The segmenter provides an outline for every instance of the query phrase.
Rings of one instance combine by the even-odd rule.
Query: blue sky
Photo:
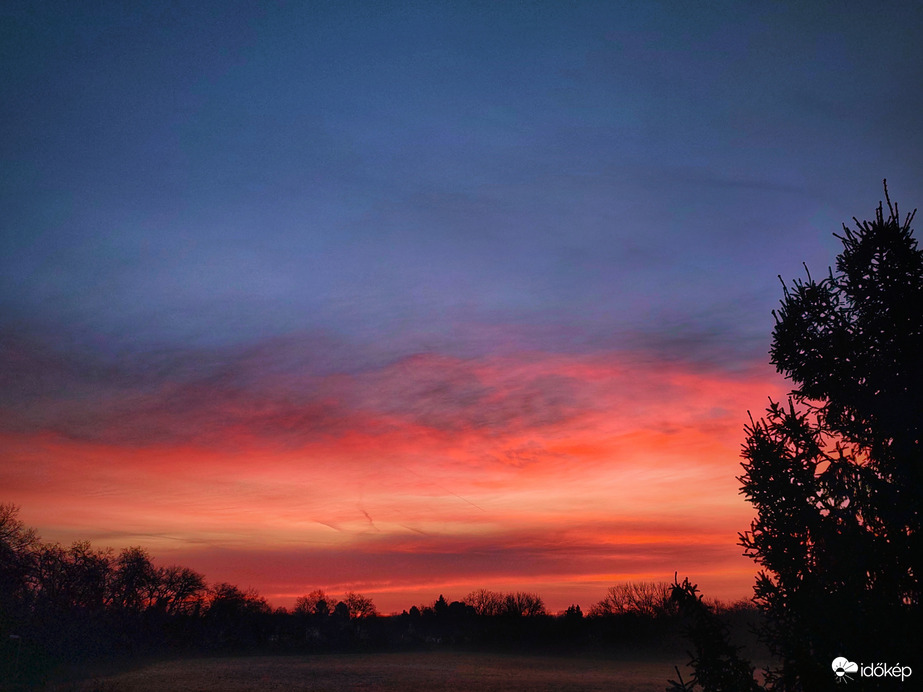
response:
[[[710,3],[705,10],[682,3],[253,3],[137,7],[12,4],[5,9],[2,304],[4,321],[131,346],[243,342],[299,331],[320,331],[352,341],[394,342],[401,351],[447,345],[444,335],[471,323],[515,325],[519,338],[561,348],[685,337],[752,356],[767,335],[767,314],[778,294],[775,275],[794,275],[805,260],[822,270],[837,247],[830,234],[852,215],[868,215],[881,196],[880,179],[889,176],[894,197],[911,205],[920,181],[919,95],[923,66],[913,29],[921,20],[919,5],[827,5]]]
[[[336,439],[345,430],[397,415],[446,431],[457,412],[461,428],[491,432],[493,420],[513,418],[538,431],[532,440],[510,439],[497,458],[555,447],[549,421],[593,419],[605,398],[580,369],[597,357],[639,372],[627,385],[606,366],[604,380],[642,400],[663,388],[662,372],[705,372],[754,392],[753,371],[771,375],[767,354],[780,280],[803,275],[802,261],[818,276],[835,260],[841,222],[872,217],[886,176],[891,194],[907,212],[920,203],[923,186],[921,7],[919,3],[456,2],[136,3],[5,2],[0,10],[0,315],[2,442],[7,450],[6,486],[36,524],[53,534],[79,513],[81,499],[58,490],[43,499],[13,467],[28,458],[50,458],[42,434],[65,440],[55,454],[87,472],[131,447],[195,444],[190,421],[203,428],[201,448],[208,451],[232,429],[268,445],[302,425]],[[723,420],[730,479],[738,462],[734,445],[750,402],[742,393],[732,404],[688,404]],[[659,413],[668,428],[685,398]],[[92,454],[79,445],[110,444]],[[341,459],[344,446],[323,451]],[[53,506],[74,510],[54,518]],[[697,391],[715,393],[703,379]]]

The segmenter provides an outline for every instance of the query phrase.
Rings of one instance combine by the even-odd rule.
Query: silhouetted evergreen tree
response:
[[[768,617],[764,636],[779,662],[768,671],[767,686],[775,691],[828,689],[835,680],[830,664],[837,655],[860,661],[909,661],[919,656],[920,580],[923,572],[920,515],[923,480],[921,450],[923,418],[923,257],[910,227],[913,213],[902,220],[889,198],[887,218],[880,204],[873,222],[857,222],[855,230],[844,227],[843,250],[825,279],[816,282],[810,275],[786,287],[773,334],[771,361],[795,386],[786,405],[772,401],[764,418],[747,425],[741,490],[758,512],[749,531],[741,535],[741,545],[762,567],[755,586],[755,600]]]
[[[761,689],[754,678],[754,667],[741,655],[740,648],[731,644],[728,627],[711,607],[704,603],[696,585],[685,579],[682,584],[675,582],[672,587],[671,600],[687,620],[687,635],[694,647],[689,664],[695,672],[689,681],[685,681],[677,668],[677,680],[671,680],[668,690],[678,692],[687,692],[700,688],[705,692],[755,692]]]

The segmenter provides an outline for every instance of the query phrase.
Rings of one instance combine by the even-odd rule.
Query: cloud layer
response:
[[[106,369],[32,345],[7,343],[7,391],[18,395],[4,405],[1,442],[6,460],[0,483],[49,538],[89,538],[112,546],[141,542],[161,557],[206,569],[212,578],[244,581],[283,603],[312,588],[364,588],[393,608],[403,593],[524,581],[535,585],[574,584],[574,599],[603,581],[642,575],[666,578],[675,570],[714,576],[728,593],[743,594],[751,571],[735,546],[736,532],[747,527],[748,511],[737,495],[738,452],[746,409],[760,409],[768,394],[778,394],[781,384],[764,369],[727,371],[692,367],[624,351],[580,355],[528,352],[467,359],[425,352],[354,372],[311,371],[313,340],[288,340],[234,350],[177,352],[149,361],[128,358]]]

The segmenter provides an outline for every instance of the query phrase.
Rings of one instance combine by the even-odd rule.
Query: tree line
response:
[[[446,646],[540,648],[558,651],[596,645],[637,644],[647,638],[661,646],[665,635],[676,640],[677,609],[670,599],[670,585],[664,582],[639,582],[612,586],[586,616],[576,603],[557,615],[549,613],[541,596],[528,591],[502,592],[481,588],[451,603],[442,594],[431,604],[414,605],[399,614],[382,617],[371,598],[351,591],[336,599],[320,588],[297,598],[292,609],[274,608],[258,592],[227,583],[209,584],[203,575],[183,565],[157,566],[146,550],[133,546],[118,551],[93,547],[87,540],[67,546],[44,542],[18,518],[18,506],[0,503],[0,680],[39,683],[70,668],[78,672],[92,662],[138,656],[228,652],[318,652]]]

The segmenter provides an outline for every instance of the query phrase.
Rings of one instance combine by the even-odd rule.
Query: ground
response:
[[[131,671],[95,677],[77,686],[78,692],[241,692],[255,690],[272,692],[307,691],[342,692],[358,690],[381,692],[430,692],[462,690],[473,692],[524,692],[528,691],[583,692],[595,691],[618,692],[663,692],[669,678],[675,678],[674,665],[683,661],[672,657],[637,659],[612,657],[515,655],[441,651],[363,654],[182,659],[152,663]]]

